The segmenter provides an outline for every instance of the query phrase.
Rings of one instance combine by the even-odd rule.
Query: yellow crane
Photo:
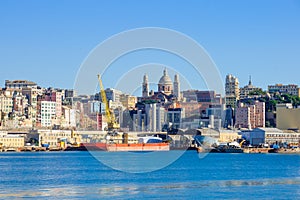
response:
[[[241,144],[239,144],[241,148],[243,144],[246,140],[243,139],[240,143]]]
[[[113,113],[109,108],[109,106],[106,95],[101,78],[100,74],[97,75],[100,87],[100,92],[102,100],[102,101],[105,105],[105,112],[108,126],[108,130],[120,129],[120,125],[116,122],[115,117]]]

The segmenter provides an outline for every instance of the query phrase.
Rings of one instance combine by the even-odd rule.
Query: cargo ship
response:
[[[169,151],[170,149],[169,143],[167,143],[163,142],[161,138],[157,137],[152,137],[147,136],[149,137],[143,137],[139,138],[138,143],[104,143],[100,142],[92,143],[82,143],[80,148],[84,148],[89,151],[100,151],[119,152],[132,152],[139,152],[160,151]]]

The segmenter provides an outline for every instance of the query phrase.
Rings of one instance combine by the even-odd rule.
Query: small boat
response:
[[[222,144],[218,146],[212,150],[210,151],[213,153],[244,153],[244,150],[238,145],[240,144],[236,142],[232,142],[230,143]]]

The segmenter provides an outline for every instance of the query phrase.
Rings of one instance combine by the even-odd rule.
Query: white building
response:
[[[48,127],[52,126],[52,119],[54,119],[56,115],[56,102],[48,101],[41,101],[41,126],[44,127]]]
[[[294,95],[299,97],[300,95],[300,87],[299,89],[298,85],[292,84],[286,85],[280,84],[277,84],[273,85],[269,85],[268,88],[268,92],[270,93],[274,93],[278,92],[283,94],[287,94]]]
[[[120,96],[122,93],[121,91],[111,88],[107,88],[105,91],[107,99],[107,101],[112,100],[110,101],[116,102],[120,102]]]
[[[300,140],[300,133],[296,132],[288,131],[285,132],[279,129],[275,128],[258,128],[248,131],[242,131],[241,133],[243,138],[250,142],[251,145],[258,145],[263,143],[272,144],[280,144],[284,143],[291,144],[289,143],[298,144]]]
[[[169,108],[167,112],[167,122],[172,124],[174,128],[182,128],[182,121],[184,117],[185,119],[185,112],[184,108]]]
[[[8,113],[12,112],[13,108],[13,103],[12,94],[8,93],[6,90],[4,93],[0,94],[0,110],[7,115]]]
[[[146,104],[146,115],[147,121],[146,119],[147,126],[147,130],[155,132],[157,131],[161,131],[162,129],[162,127],[165,122],[165,113],[166,113],[164,108],[159,105],[155,103],[153,104]]]
[[[74,109],[69,108],[65,106],[62,106],[63,113],[64,119],[64,124],[61,124],[65,127],[76,127],[76,110]]]

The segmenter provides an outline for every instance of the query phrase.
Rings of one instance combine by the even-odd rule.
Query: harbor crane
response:
[[[120,127],[120,126],[116,121],[113,111],[110,110],[106,95],[101,78],[100,74],[97,75],[100,87],[100,92],[102,101],[105,105],[105,113],[107,121],[108,127],[107,125],[108,131],[115,130],[119,129]]]

